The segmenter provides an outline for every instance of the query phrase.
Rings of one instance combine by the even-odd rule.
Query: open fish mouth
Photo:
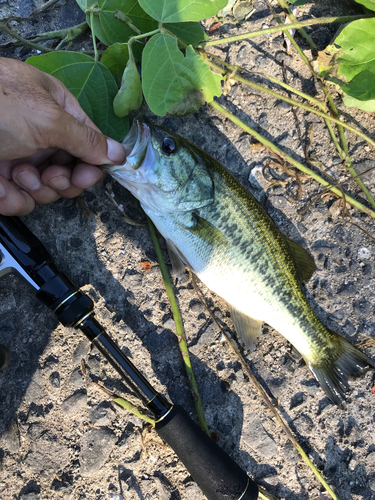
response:
[[[151,130],[145,123],[141,123],[135,120],[134,121],[128,133],[122,143],[126,151],[126,160],[124,164],[120,165],[109,165],[105,167],[106,171],[112,174],[118,171],[130,171],[137,170],[142,164],[149,148],[148,147],[151,142]]]

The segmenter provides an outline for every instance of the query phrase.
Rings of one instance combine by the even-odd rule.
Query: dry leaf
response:
[[[150,271],[152,267],[151,263],[148,261],[143,261],[142,263],[141,261],[141,265],[147,272],[151,272]]]

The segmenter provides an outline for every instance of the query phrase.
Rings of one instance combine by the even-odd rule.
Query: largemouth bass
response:
[[[253,350],[264,322],[268,323],[296,347],[324,391],[334,403],[341,404],[349,388],[348,375],[362,374],[372,363],[369,358],[339,335],[327,329],[315,315],[300,287],[300,282],[309,279],[315,270],[313,258],[300,246],[282,234],[258,202],[218,161],[190,142],[166,130],[135,122],[123,143],[127,151],[127,159],[123,165],[103,167],[138,199],[143,209],[166,240],[173,268],[178,272],[186,265],[213,291],[226,300],[230,306],[236,331],[241,340]]]

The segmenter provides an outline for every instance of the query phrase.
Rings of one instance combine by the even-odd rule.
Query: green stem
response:
[[[132,23],[130,18],[123,12],[119,10],[116,10],[115,13],[115,17],[126,24],[135,32],[139,35],[142,35],[142,32]]]
[[[282,31],[287,31],[291,29],[298,29],[304,26],[308,26],[320,24],[339,23],[344,23],[373,16],[354,15],[352,16],[330,17],[324,17],[288,24],[269,28],[250,32],[239,35],[227,37],[224,37],[220,39],[204,42],[203,42],[195,48],[200,48],[219,45],[247,39],[272,33],[276,33]]]
[[[45,47],[36,43],[27,40],[21,36],[16,32],[12,29],[7,26],[6,23],[0,22],[0,31],[2,31],[12,38],[13,38],[20,42],[23,46],[27,46],[29,47],[37,50],[44,53],[54,52],[54,50]]]
[[[90,27],[92,34],[93,43],[94,53],[94,58],[97,63],[99,60],[99,56],[97,48],[95,33],[94,28],[94,13],[92,10],[90,13]]]
[[[127,400],[124,400],[126,399],[119,397],[115,397],[117,398],[113,398],[113,401],[133,414],[138,417],[151,424],[155,427],[155,420],[142,413],[137,407]]]
[[[155,250],[164,282],[169,300],[170,300],[172,312],[176,327],[177,336],[183,360],[188,378],[193,394],[194,401],[196,408],[200,424],[204,432],[210,437],[210,434],[205,417],[201,400],[191,364],[184,328],[181,316],[173,290],[161,249],[159,241],[157,236],[156,229],[151,219],[147,217],[150,231]]]
[[[297,106],[325,119],[332,122],[342,126],[367,141],[371,145],[375,148],[375,142],[363,133],[362,132],[347,124],[342,122],[341,121],[300,102],[293,99],[287,97],[263,86],[250,81],[236,75],[231,76],[240,82],[257,89],[272,95],[277,98],[285,101],[293,105]],[[221,72],[227,72],[211,61],[210,61],[203,56],[203,57],[208,63],[211,67]]]
[[[332,97],[325,85],[315,72],[310,62],[289,32],[285,32],[293,46],[310,70],[312,74],[317,80],[325,94],[333,114],[335,120],[331,120],[326,116],[325,121],[333,141],[341,159],[345,162],[346,167],[362,190],[370,204],[375,207],[375,201],[371,194],[353,167],[350,158],[347,143],[344,132],[344,128],[348,128],[350,130],[344,123],[339,120],[339,114]],[[333,121],[337,126],[342,146],[342,149],[339,144],[333,129],[329,121]],[[280,25],[285,26],[279,17],[275,16],[276,20]],[[313,41],[307,40],[312,48],[316,47]],[[279,2],[284,2],[284,0],[279,0]],[[362,135],[358,133],[357,135]]]
[[[73,27],[65,29],[42,33],[32,39],[33,42],[38,42],[50,40],[58,38],[63,39],[68,37],[69,33],[73,33],[75,39],[75,37],[87,30],[88,26],[87,21],[77,25]]]
[[[361,203],[346,194],[344,195],[342,191],[331,184],[307,167],[302,164],[280,149],[271,142],[258,133],[246,124],[215,101],[213,101],[208,104],[217,111],[223,114],[241,128],[278,155],[282,157],[291,164],[314,179],[322,185],[340,197],[344,197],[346,201],[371,217],[375,219],[375,212],[365,206]]]
[[[288,18],[289,18],[292,23],[298,22],[296,18],[285,0],[278,0],[278,1],[281,6],[287,13]],[[303,28],[301,28],[298,30],[302,37],[309,43],[311,47],[317,51],[318,51],[318,48],[312,39],[306,32]]]
[[[248,73],[248,74],[260,76],[278,85],[312,103],[319,107],[323,111],[328,111],[328,110],[325,104],[319,100],[292,87],[281,80],[264,73],[251,71],[243,67],[235,65],[230,64],[224,61],[217,56],[209,52],[197,51],[200,56],[209,64],[212,62],[205,56],[208,56],[213,59],[223,66],[232,70],[232,72],[239,71]],[[231,78],[237,79],[237,75],[231,73]],[[222,71],[220,67],[212,65],[215,69],[219,69]],[[245,80],[246,84],[249,81]]]

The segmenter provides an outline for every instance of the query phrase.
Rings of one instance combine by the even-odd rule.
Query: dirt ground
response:
[[[0,282],[0,343],[10,346],[12,357],[9,367],[0,374],[0,498],[30,500],[64,499],[117,500],[204,500],[201,491],[176,456],[144,422],[111,403],[93,382],[99,381],[123,394],[127,391],[112,368],[84,338],[80,332],[60,326],[49,311],[35,297],[31,289],[17,277],[11,275]],[[49,206],[40,206],[23,221],[46,245],[59,267],[90,295],[96,303],[96,316],[117,343],[162,394],[184,407],[197,419],[177,343],[170,307],[147,227],[127,225],[107,194],[109,180],[86,191],[78,200],[60,200]],[[222,162],[261,201],[282,232],[309,250],[317,263],[317,271],[304,288],[313,308],[325,324],[355,344],[375,337],[375,300],[374,283],[375,261],[375,224],[371,218],[354,208],[344,217],[335,197],[315,197],[322,190],[314,180],[302,180],[303,193],[297,202],[298,181],[271,165],[265,180],[261,170],[274,157],[226,119],[206,107],[182,119],[154,117],[145,104],[137,116],[162,125],[198,144]],[[175,287],[186,330],[194,370],[210,430],[219,436],[218,443],[261,485],[276,496],[290,500],[326,500],[323,489],[292,446],[241,369],[240,364],[198,299],[187,274]],[[296,350],[278,333],[265,326],[257,351],[245,355],[258,379],[279,404],[280,412],[341,500],[375,500],[375,452],[374,371],[351,383],[352,390],[342,408],[334,406],[320,389]],[[297,160],[305,163],[305,150],[311,125],[315,125],[309,152],[349,194],[363,201],[364,197],[345,171],[321,119],[253,89],[236,85],[218,101]],[[295,53],[288,54],[280,33],[222,46],[211,50],[228,62],[275,76],[312,95],[322,96],[322,92]],[[85,19],[73,0],[61,0],[35,20],[16,27],[24,36],[71,26]],[[242,33],[274,23],[265,0],[254,0],[255,13],[242,25],[224,24],[214,36]],[[352,3],[322,1],[309,2],[297,11],[298,18],[355,13]],[[375,166],[373,150],[353,134],[347,133],[351,157],[359,173]],[[373,115],[346,109],[334,92],[335,101],[343,112],[343,118],[375,139]],[[0,18],[10,14],[26,16],[43,2],[36,0],[0,0]],[[219,320],[233,330],[226,303],[201,285],[212,310]],[[332,40],[336,26],[311,27],[307,29],[321,50]],[[24,60],[37,52],[26,47],[0,46],[0,55]],[[114,185],[116,199],[130,216],[139,217],[127,191]],[[375,197],[375,170],[362,177]],[[92,47],[88,34],[78,40],[78,47]],[[361,347],[369,356],[375,357],[374,342]],[[296,36],[307,56],[312,55],[300,37]],[[271,186],[270,178],[287,182]],[[151,262],[151,271],[143,268],[143,261]],[[0,45],[10,40],[0,34]],[[81,358],[87,370],[82,373]],[[265,82],[258,75],[254,81]]]

